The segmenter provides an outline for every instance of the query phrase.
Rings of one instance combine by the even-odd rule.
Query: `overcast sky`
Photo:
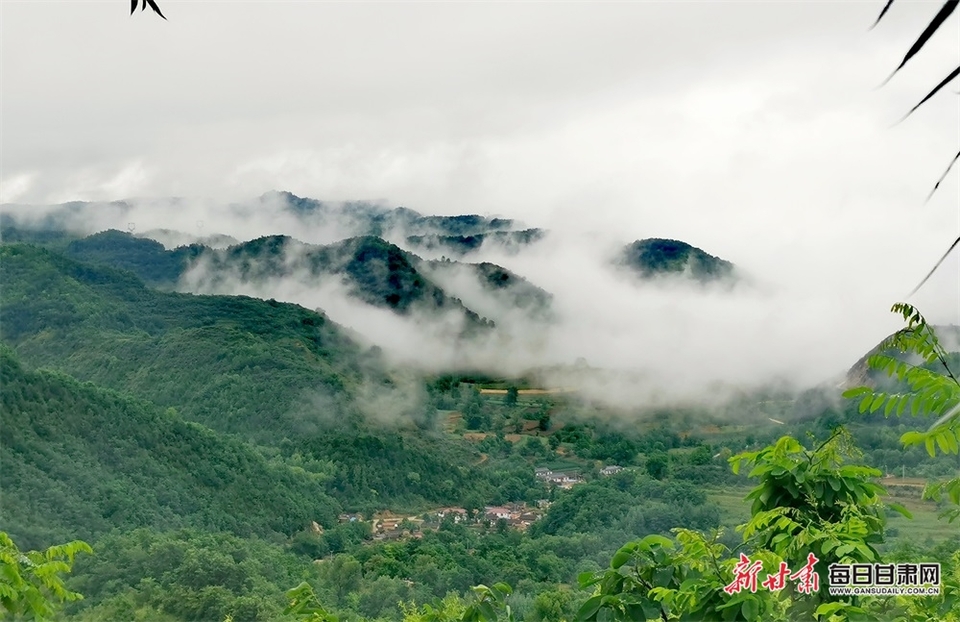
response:
[[[129,17],[127,1],[57,2],[1,0],[2,201],[41,203],[80,199],[180,196],[235,200],[278,188],[314,198],[379,200],[429,213],[476,213],[507,216],[564,233],[628,240],[656,236],[683,239],[755,272],[821,288],[828,300],[870,315],[870,329],[899,327],[886,309],[914,286],[960,231],[960,170],[955,170],[929,205],[922,201],[960,143],[960,97],[946,90],[904,123],[894,123],[959,61],[960,21],[955,15],[923,52],[885,86],[879,87],[938,8],[938,2],[897,2],[878,29],[867,31],[884,2],[360,2],[159,0],[169,22],[145,11]],[[960,322],[959,253],[916,299],[938,321]]]

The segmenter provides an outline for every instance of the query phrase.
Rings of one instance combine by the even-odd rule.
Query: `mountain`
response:
[[[513,220],[475,215],[437,216],[426,216],[406,207],[387,208],[373,203],[358,201],[335,203],[300,197],[285,191],[276,191],[263,194],[257,201],[260,205],[280,206],[283,210],[300,218],[317,224],[338,225],[343,233],[349,236],[361,236],[370,235],[382,237],[397,229],[408,235],[466,236],[474,236],[496,231],[507,231],[514,226]]]
[[[298,458],[323,484],[323,490],[348,509],[455,503],[468,491],[494,491],[497,479],[478,470],[479,453],[468,441],[435,437],[431,431],[438,413],[421,386],[388,372],[375,349],[365,351],[324,315],[294,305],[239,296],[211,296],[165,292],[148,288],[130,272],[85,264],[28,244],[0,245],[0,280],[5,284],[0,304],[0,340],[14,351],[24,368],[45,368],[61,374],[70,387],[105,390],[117,400],[133,400],[138,417],[172,408],[179,418],[269,449],[270,454]],[[52,410],[43,417],[61,417],[92,434],[106,425],[82,404],[65,403],[64,391],[52,390],[53,397],[5,411],[3,430],[13,432],[7,412],[27,422],[40,419],[31,413],[42,406]],[[88,449],[79,448],[62,471],[86,470]],[[12,382],[3,382],[4,399],[20,400]],[[167,526],[200,524],[194,519],[177,522],[171,518]],[[51,434],[50,452],[66,442]],[[166,440],[150,446],[161,452]],[[125,415],[114,409],[112,417],[122,419]]]
[[[233,283],[264,283],[276,279],[294,277],[313,287],[332,278],[344,284],[352,297],[370,305],[389,309],[401,315],[417,312],[444,312],[452,310],[464,315],[467,333],[492,328],[493,323],[481,317],[418,271],[419,258],[377,237],[369,236],[348,239],[326,246],[305,244],[287,236],[267,236],[221,249],[216,249],[196,244],[168,250],[159,242],[116,230],[109,230],[78,239],[61,238],[53,247],[72,259],[133,272],[148,285],[167,290],[185,286],[181,280],[191,267],[202,261],[202,272],[194,272],[186,285],[188,290],[217,292]]]
[[[442,251],[460,256],[469,254],[478,251],[484,243],[496,245],[514,254],[524,247],[542,239],[545,235],[545,230],[533,228],[519,231],[496,231],[488,233],[478,233],[474,235],[415,235],[406,237],[407,244],[414,248],[432,251]]]
[[[363,382],[381,382],[384,376],[377,359],[365,354],[340,328],[323,315],[294,305],[237,296],[203,296],[158,291],[147,287],[131,273],[83,263],[28,245],[17,244],[0,246],[0,276],[5,287],[0,303],[0,335],[28,365],[49,367],[106,387],[134,394],[163,407],[177,407],[185,417],[222,431],[241,433],[249,437],[274,438],[311,432],[322,428],[325,421],[340,416]],[[325,408],[309,407],[319,395],[323,396]]]
[[[169,229],[154,229],[135,233],[137,237],[150,239],[161,243],[167,248],[175,248],[183,246],[198,245],[213,248],[224,248],[241,243],[241,241],[231,236],[220,234],[212,234],[200,237]]]
[[[221,251],[206,249],[202,256],[205,287],[216,287],[227,280],[238,279],[246,283],[266,282],[274,279],[293,278],[306,285],[317,286],[331,279],[346,286],[349,295],[370,305],[389,309],[401,315],[423,312],[427,314],[452,311],[462,314],[466,322],[466,332],[492,328],[494,323],[482,318],[417,270],[418,258],[381,238],[369,236],[346,239],[331,245],[321,246],[306,244],[285,236],[269,236],[240,244]]]
[[[4,529],[28,546],[45,542],[98,537],[114,529],[128,530],[139,527],[166,529],[190,527],[229,531],[243,535],[251,533],[289,535],[302,530],[315,521],[324,526],[334,526],[340,505],[326,494],[323,484],[304,472],[271,463],[240,441],[221,436],[198,424],[186,422],[171,409],[165,412],[153,404],[76,380],[58,372],[28,370],[10,348],[0,344],[0,368],[3,426],[0,432],[0,461],[3,465],[4,502],[1,510]]]
[[[199,245],[184,246],[168,251],[164,245],[150,238],[136,237],[130,233],[113,230],[109,230],[70,241],[62,250],[63,254],[78,261],[109,266],[114,268],[133,272],[148,285],[171,289],[178,281],[193,259],[201,255],[207,248]]]
[[[894,334],[891,334],[862,356],[847,372],[841,384],[842,389],[847,389],[859,386],[871,386],[877,389],[892,392],[909,391],[908,385],[890,378],[886,373],[871,369],[868,365],[868,359],[873,355],[883,353],[908,363],[932,369],[942,373],[944,368],[942,362],[938,361],[927,364],[916,354],[907,355],[895,349],[882,350],[881,346]],[[946,353],[946,363],[955,374],[960,367],[960,326],[954,325],[934,325],[932,327],[940,344]]]
[[[442,286],[444,290],[455,295],[470,307],[497,321],[505,315],[520,310],[529,318],[539,320],[550,320],[553,295],[501,266],[488,262],[476,263],[464,263],[443,259],[445,260],[423,261],[418,264],[420,271]]]
[[[616,262],[630,269],[643,278],[650,278],[667,275],[687,275],[700,282],[728,280],[736,278],[734,264],[709,254],[700,249],[682,241],[668,239],[653,238],[636,241],[625,246]]]
[[[465,237],[512,231],[516,224],[513,220],[472,214],[447,216],[425,215],[405,207],[387,207],[377,203],[362,201],[331,202],[301,197],[286,191],[271,191],[249,201],[221,204],[204,200],[194,201],[176,197],[143,201],[86,202],[78,201],[54,205],[2,204],[4,214],[0,215],[0,231],[8,241],[35,241],[10,236],[28,231],[65,231],[77,236],[91,232],[91,227],[135,230],[138,210],[199,210],[218,219],[245,219],[254,214],[292,217],[306,225],[332,227],[342,237],[376,236],[381,237],[431,236],[450,237]],[[174,244],[204,243],[210,246],[220,246],[229,241],[229,235],[189,236],[163,229],[153,229],[149,235]],[[518,231],[518,240],[530,234]]]

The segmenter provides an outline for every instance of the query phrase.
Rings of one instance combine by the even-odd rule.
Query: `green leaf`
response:
[[[659,619],[662,614],[662,609],[660,605],[648,599],[643,599],[640,603],[643,614],[646,619]]]
[[[577,614],[577,619],[583,621],[595,619],[594,618],[600,608],[603,596],[597,595],[588,599],[581,607]]]
[[[835,552],[837,556],[842,558],[852,552],[856,548],[852,545],[847,544],[847,545],[838,546]]]
[[[862,386],[849,389],[842,394],[843,398],[849,399],[862,396],[868,394],[872,393],[872,388],[865,386]]]
[[[913,519],[912,513],[905,507],[899,504],[895,503],[889,503],[888,506],[890,509],[900,514],[909,519]]]
[[[911,432],[907,432],[902,435],[900,440],[903,445],[908,446],[917,445],[922,443],[926,440],[926,435],[920,432],[912,431]]]
[[[625,551],[621,549],[613,556],[610,563],[610,567],[614,569],[618,569],[631,559],[632,555],[630,552]]]
[[[747,620],[759,620],[760,604],[755,598],[749,598],[743,602],[741,609],[742,616]]]
[[[830,602],[819,605],[815,611],[815,617],[828,617],[844,609],[848,604],[841,602]]]
[[[872,413],[877,411],[884,403],[888,396],[884,393],[874,395],[870,407],[870,412]]]

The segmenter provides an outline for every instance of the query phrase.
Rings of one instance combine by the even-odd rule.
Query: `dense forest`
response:
[[[83,238],[34,231],[18,234],[0,246],[0,352],[3,422],[1,435],[3,562],[9,576],[36,576],[59,618],[73,620],[339,620],[808,619],[832,615],[947,620],[960,616],[960,528],[937,515],[950,511],[958,493],[923,494],[923,483],[957,476],[960,462],[939,452],[958,453],[947,435],[904,446],[917,426],[910,417],[939,412],[960,401],[957,389],[935,381],[960,358],[932,340],[912,342],[922,359],[880,359],[895,344],[880,344],[864,379],[885,392],[858,402],[827,386],[798,393],[773,388],[710,407],[615,409],[537,386],[535,379],[494,376],[471,369],[440,374],[397,368],[319,311],[251,297],[183,293],[172,287],[186,268],[204,254],[243,270],[263,269],[290,241],[265,237],[221,252],[193,245],[167,251],[161,244],[114,231]],[[816,550],[823,578],[826,561],[938,560],[944,569],[942,596],[840,599],[792,592],[727,594],[716,581],[731,581],[736,556],[744,550],[766,561],[800,566],[808,550]],[[302,257],[319,271],[345,275],[376,305],[390,286],[412,305],[420,297],[443,302],[443,290],[422,274],[445,266],[425,264],[379,238],[358,238],[339,245],[309,249]],[[498,266],[479,263],[476,274],[494,289],[512,287],[532,305],[549,306],[549,295]],[[88,541],[94,553],[54,548],[41,563],[23,565],[21,551],[39,551],[77,540]],[[76,555],[58,590],[42,564]],[[28,611],[28,601],[10,597],[11,578],[0,597],[7,611]],[[913,404],[884,401],[911,392],[924,398]],[[934,335],[910,316],[912,334]],[[464,236],[478,224],[462,222]]]

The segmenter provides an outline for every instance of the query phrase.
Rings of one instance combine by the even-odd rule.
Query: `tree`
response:
[[[305,581],[285,593],[289,602],[283,613],[301,622],[338,622],[338,618],[326,611],[319,602],[313,588]]]
[[[92,554],[92,549],[87,543],[79,540],[51,547],[42,552],[34,551],[22,552],[6,532],[0,532],[0,603],[5,611],[15,617],[30,616],[37,622],[51,620],[59,603],[83,599],[82,595],[65,588],[62,575],[70,572],[76,555],[81,552]]]
[[[898,389],[890,392],[878,391],[869,386],[856,387],[845,392],[843,397],[860,399],[859,413],[876,413],[882,408],[886,418],[895,413],[898,417],[909,411],[913,416],[939,417],[924,431],[918,430],[905,433],[900,439],[904,446],[923,445],[930,456],[935,456],[938,447],[942,453],[960,454],[960,381],[950,367],[947,354],[934,330],[913,306],[903,303],[896,303],[891,310],[902,315],[907,325],[882,342],[868,359],[867,364],[870,369],[883,372],[900,383]],[[943,515],[952,521],[960,517],[960,477],[929,486],[924,493],[927,498],[940,499],[945,493],[955,507],[950,509]],[[919,363],[910,362],[909,356],[919,357]]]
[[[652,453],[647,457],[645,467],[650,476],[658,480],[662,479],[666,474],[669,463],[669,456],[664,452],[658,451]]]
[[[846,461],[857,454],[849,436],[841,428],[813,450],[807,449],[787,435],[771,446],[729,458],[735,472],[743,465],[752,466],[750,477],[760,480],[746,499],[752,501],[751,520],[737,528],[744,542],[733,551],[723,543],[720,530],[708,534],[686,529],[673,529],[674,539],[654,534],[625,545],[612,557],[608,570],[579,576],[581,588],[594,588],[594,594],[579,608],[579,621],[656,619],[669,620],[733,619],[762,620],[824,619],[840,612],[844,619],[878,619],[853,598],[834,597],[819,588],[819,575],[826,576],[829,563],[860,563],[880,560],[875,545],[882,541],[886,507],[879,500],[885,489],[872,481],[880,472]],[[743,585],[744,566],[754,569],[752,586]],[[806,580],[816,575],[818,580],[812,585]],[[760,580],[766,589],[756,589]]]
[[[360,562],[352,556],[347,554],[338,554],[332,560],[323,562],[320,566],[321,575],[329,585],[334,586],[337,602],[343,604],[348,594],[356,591],[359,587],[362,576],[362,568]]]

